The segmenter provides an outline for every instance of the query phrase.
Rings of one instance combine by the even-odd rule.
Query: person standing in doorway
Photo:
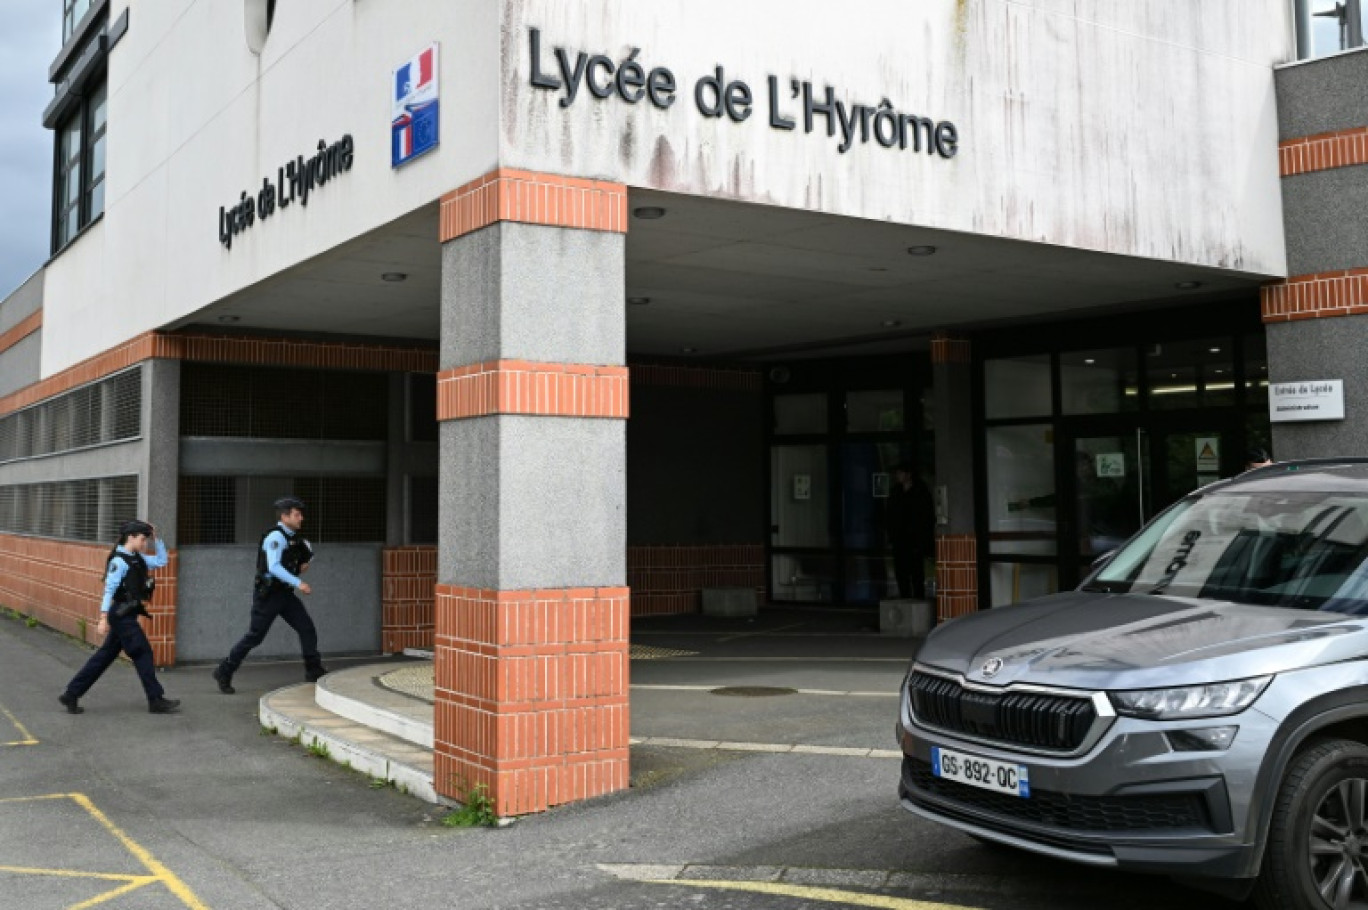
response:
[[[1249,471],[1269,466],[1273,463],[1270,455],[1263,447],[1251,447],[1246,454],[1246,460],[1245,471]]]
[[[326,674],[317,645],[317,632],[310,616],[296,593],[311,595],[311,587],[299,577],[306,572],[313,557],[312,546],[299,534],[304,522],[305,503],[293,497],[285,497],[274,502],[278,523],[264,533],[258,548],[249,630],[212,673],[221,694],[233,694],[232,677],[250,651],[261,644],[276,618],[280,617],[298,634],[307,682],[314,682]]]
[[[908,464],[897,464],[892,469],[894,481],[887,505],[887,533],[893,552],[895,577],[900,598],[925,599],[925,560],[930,553],[934,537],[934,506],[930,492],[926,485]]]
[[[71,715],[85,712],[78,702],[123,652],[132,660],[145,693],[151,713],[164,714],[177,712],[180,701],[166,698],[162,686],[156,677],[152,648],[139,621],[139,615],[146,615],[145,603],[151,596],[154,586],[150,570],[166,566],[168,558],[164,543],[155,533],[155,527],[145,522],[136,520],[125,523],[120,530],[119,541],[107,558],[104,591],[96,633],[104,639],[103,643],[71,680],[58,699]],[[155,538],[156,553],[145,555],[147,544]]]

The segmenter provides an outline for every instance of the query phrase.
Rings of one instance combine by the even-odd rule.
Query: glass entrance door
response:
[[[1058,481],[1063,507],[1058,510],[1059,524],[1060,582],[1069,588],[1085,577],[1096,560],[1120,546],[1153,517],[1189,492],[1240,471],[1242,453],[1236,451],[1238,433],[1231,419],[1198,415],[1185,418],[1152,416],[1102,422],[1070,422],[1061,441],[1063,464]]]

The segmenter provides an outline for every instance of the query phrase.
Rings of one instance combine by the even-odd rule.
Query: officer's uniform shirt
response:
[[[129,569],[128,563],[121,559],[109,559],[104,593],[101,605],[101,612],[106,614],[111,610],[113,597],[122,583]],[[164,567],[168,562],[168,555],[163,541],[159,536],[156,540],[156,554],[143,554],[143,558],[149,570]],[[128,556],[133,554],[123,546],[118,546],[117,551]]]
[[[297,589],[302,582],[300,578],[291,573],[281,564],[281,560],[290,541],[294,537],[294,533],[287,528],[281,522],[275,530],[268,534],[263,542],[262,547],[265,554],[268,573],[276,579],[288,585],[293,589]]]

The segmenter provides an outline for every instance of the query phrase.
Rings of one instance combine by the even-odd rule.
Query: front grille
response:
[[[1026,692],[983,692],[966,688],[956,681],[917,671],[909,682],[913,714],[925,725],[989,741],[1060,752],[1072,752],[1081,747],[1097,718],[1096,710],[1090,698]]]
[[[905,783],[915,793],[928,794],[974,813],[988,813],[995,816],[1075,832],[1123,832],[1193,830],[1210,831],[1212,827],[1204,798],[1198,793],[1153,794],[1127,796],[1076,796],[1032,789],[1030,797],[1024,799],[934,777],[930,763],[908,757],[904,764]]]

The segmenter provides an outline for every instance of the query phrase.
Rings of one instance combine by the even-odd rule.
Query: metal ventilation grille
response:
[[[0,532],[95,542],[115,541],[121,524],[138,516],[138,476],[123,476],[20,485],[0,486]]]
[[[182,436],[289,439],[384,440],[388,437],[388,374],[381,373],[287,368],[244,367],[214,364],[187,363],[182,365],[180,431]]]
[[[137,438],[141,433],[142,379],[140,366],[48,400],[0,419],[0,463],[43,455],[50,455],[101,444]]]
[[[1081,747],[1097,720],[1097,713],[1090,698],[1028,692],[993,693],[966,689],[956,681],[918,672],[908,681],[914,715],[921,722],[934,727],[990,741],[1063,752],[1072,751]]]
[[[304,535],[314,543],[383,543],[386,538],[386,478],[282,478],[260,477],[181,476],[178,494],[178,542],[180,546],[254,544],[275,520],[272,504],[282,496],[295,496],[307,503]]]

